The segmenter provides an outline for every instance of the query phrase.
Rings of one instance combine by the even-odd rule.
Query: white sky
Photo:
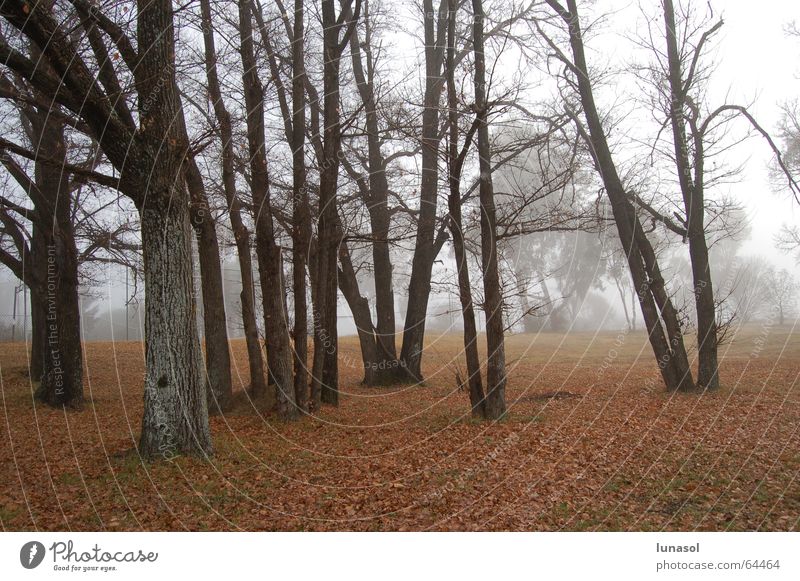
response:
[[[742,0],[728,0],[721,4],[726,25],[722,29],[718,86],[730,85],[732,97],[744,101],[757,99],[753,107],[754,116],[768,131],[775,129],[780,117],[779,104],[786,100],[800,98],[800,38],[786,36],[785,26],[796,19],[800,23],[800,5],[793,1],[772,0],[755,3]],[[766,166],[771,153],[760,141],[754,140],[746,146],[754,149],[746,173],[748,180],[732,189],[733,193],[747,203],[748,213],[752,223],[752,242],[748,245],[754,252],[770,254],[770,258],[791,267],[793,260],[789,257],[775,255],[773,241],[775,232],[782,222],[797,224],[800,220],[800,209],[795,201],[784,195],[770,194]]]
[[[745,0],[712,1],[716,18],[722,17],[724,25],[715,38],[711,55],[717,63],[710,85],[710,104],[717,106],[726,102],[747,105],[758,122],[769,132],[775,133],[780,117],[780,104],[785,101],[800,98],[800,38],[787,36],[785,29],[789,23],[800,20],[800,4],[791,0],[765,0],[756,3]],[[783,267],[795,268],[794,258],[775,251],[774,237],[782,223],[800,224],[800,206],[786,193],[772,193],[767,167],[773,156],[768,146],[759,135],[739,146],[730,156],[731,165],[742,165],[741,182],[730,185],[730,194],[745,205],[751,228],[751,239],[742,246],[744,254],[762,254]],[[628,41],[617,35],[629,27],[634,26],[641,13],[638,0],[599,0],[597,7],[598,13],[613,7],[615,15],[607,24],[607,36],[602,42],[617,42],[623,59],[629,48]],[[648,12],[659,10],[659,0],[640,0]],[[695,0],[695,4],[701,12],[706,2]],[[747,123],[742,120],[740,126],[743,130]]]

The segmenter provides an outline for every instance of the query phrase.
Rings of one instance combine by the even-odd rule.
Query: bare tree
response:
[[[474,82],[480,181],[479,192],[481,215],[481,260],[483,272],[484,296],[484,310],[486,318],[487,354],[487,378],[484,411],[487,419],[498,419],[506,413],[505,393],[506,381],[503,311],[503,298],[498,266],[497,223],[492,176],[492,165],[488,123],[489,106],[487,100],[486,61],[484,50],[484,17],[482,0],[472,0],[474,22],[473,26]]]
[[[118,188],[133,200],[140,212],[146,288],[146,376],[140,454],[152,459],[179,453],[206,455],[212,452],[200,347],[194,315],[189,200],[183,175],[183,165],[189,146],[184,124],[174,122],[183,115],[175,74],[173,11],[168,0],[136,2],[136,47],[117,22],[84,0],[73,0],[64,4],[45,3],[5,2],[2,17],[40,51],[47,68],[34,62],[4,40],[0,41],[0,60],[39,91],[84,122],[110,162],[122,173]],[[118,71],[108,57],[107,42],[111,42],[135,82],[138,104],[138,127],[125,99],[121,98]],[[88,47],[79,47],[71,29],[76,19],[91,32]],[[100,66],[97,72],[81,55],[88,48]]]
[[[254,396],[258,397],[266,393],[266,386],[263,359],[259,342],[256,318],[252,259],[250,243],[250,232],[244,222],[242,215],[242,202],[237,192],[236,175],[236,157],[234,149],[233,127],[230,114],[224,100],[218,73],[215,39],[210,0],[201,0],[200,7],[204,46],[204,56],[209,100],[211,101],[218,126],[222,149],[220,159],[222,188],[228,208],[228,213],[236,247],[242,286],[240,297],[242,319],[248,355],[250,382],[250,388]]]
[[[336,195],[341,154],[340,69],[341,57],[359,17],[362,0],[356,0],[354,9],[351,0],[344,2],[337,16],[333,0],[322,0],[321,5],[323,33],[323,79],[324,89],[323,108],[324,126],[320,172],[317,276],[319,287],[315,309],[315,348],[312,384],[312,399],[338,406],[339,393],[338,384],[338,332],[337,327],[338,271],[338,251],[340,230]]]
[[[463,336],[466,359],[467,381],[473,417],[485,417],[485,402],[477,340],[477,331],[462,217],[461,177],[465,159],[470,145],[478,126],[478,120],[472,123],[465,136],[463,146],[459,147],[459,111],[455,80],[456,70],[455,53],[457,0],[448,0],[448,18],[446,63],[448,106],[448,176],[449,186],[448,205],[451,235],[456,262],[459,296],[464,328]]]
[[[78,270],[80,257],[76,241],[74,204],[76,183],[72,178],[68,161],[69,150],[64,119],[49,113],[49,106],[35,106],[36,95],[28,91],[21,79],[15,88],[8,79],[3,79],[9,89],[29,97],[29,102],[19,102],[19,120],[31,149],[23,152],[23,148],[3,139],[0,144],[2,164],[27,195],[33,207],[22,206],[0,196],[0,239],[7,238],[11,240],[17,256],[4,249],[0,250],[0,259],[31,291],[32,321],[32,335],[31,378],[40,385],[36,395],[51,406],[79,408],[83,405],[83,369],[78,288],[79,283]],[[10,152],[23,153],[31,159],[36,159],[31,176]],[[32,221],[31,235],[28,242],[24,222]]]
[[[421,166],[419,210],[411,274],[408,290],[408,300],[400,359],[402,363],[401,367],[409,381],[422,381],[421,365],[427,308],[430,294],[433,263],[438,252],[435,242],[435,235],[439,169],[439,151],[441,138],[440,125],[440,101],[444,85],[443,69],[448,15],[447,10],[447,0],[441,0],[437,11],[432,0],[422,0],[423,17],[425,68],[425,85],[423,101],[421,147]]]
[[[298,414],[295,398],[293,371],[293,354],[290,342],[285,300],[282,251],[275,234],[266,156],[264,113],[264,90],[259,78],[255,55],[253,39],[252,10],[250,0],[239,0],[239,29],[243,76],[244,97],[247,110],[246,121],[249,152],[250,180],[256,227],[256,244],[258,256],[268,360],[268,372],[275,385],[278,413],[283,419],[295,419]]]
[[[627,256],[633,282],[636,287],[651,345],[667,389],[694,390],[694,385],[677,312],[672,303],[653,248],[644,231],[638,216],[619,175],[595,100],[593,87],[585,54],[585,49],[576,0],[568,0],[566,8],[556,0],[547,0],[548,5],[567,28],[572,57],[568,57],[544,31],[538,22],[539,30],[565,67],[569,87],[575,91],[580,100],[587,127],[583,127],[576,113],[572,114],[579,131],[590,148],[596,168],[602,179],[610,202],[622,245]]]
[[[392,264],[390,254],[390,230],[389,185],[387,177],[387,157],[382,150],[382,132],[379,124],[378,99],[376,92],[375,56],[373,52],[373,22],[369,3],[364,0],[362,14],[364,33],[362,41],[358,28],[354,28],[350,38],[352,69],[358,93],[364,108],[367,149],[366,168],[368,177],[356,176],[358,184],[362,191],[370,219],[375,290],[376,322],[374,328],[375,342],[374,373],[370,373],[370,384],[376,385],[393,383],[397,378],[399,368],[395,342],[396,327]]]
[[[793,314],[796,303],[796,297],[799,286],[792,275],[785,268],[778,271],[771,267],[763,278],[762,276],[764,298],[769,308],[774,310],[778,317],[778,323],[782,326],[786,323],[786,318]]]

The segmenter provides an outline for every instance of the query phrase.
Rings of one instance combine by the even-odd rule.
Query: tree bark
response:
[[[341,55],[360,13],[360,0],[356,0],[356,7],[350,17],[351,2],[344,3],[337,19],[334,0],[322,0],[321,5],[323,33],[323,72],[324,94],[323,100],[324,134],[320,176],[317,273],[319,289],[315,309],[315,326],[317,337],[315,344],[315,376],[311,380],[318,384],[313,390],[318,391],[322,402],[337,405],[339,400],[338,377],[338,315],[337,311],[338,301],[338,247],[340,242],[336,196],[341,152],[340,92],[339,88]],[[317,348],[322,348],[321,370],[317,369]],[[344,39],[340,39],[340,30],[344,23],[348,24]]]
[[[191,201],[191,219],[197,241],[203,304],[204,333],[206,350],[206,380],[209,412],[224,412],[229,410],[232,403],[231,365],[223,290],[223,283],[218,240],[215,226],[208,202],[202,177],[194,159],[189,159],[186,163],[186,179]]]
[[[250,233],[243,221],[241,214],[241,202],[238,197],[236,186],[235,161],[231,117],[224,103],[217,72],[217,62],[210,4],[210,0],[200,0],[201,8],[208,89],[219,127],[222,144],[221,164],[222,168],[222,183],[235,242],[242,284],[240,299],[244,332],[248,356],[250,379],[250,389],[253,396],[257,398],[266,394],[266,385],[263,360],[256,322],[253,271],[250,242]]]
[[[179,192],[170,195],[172,182],[156,183],[150,181],[147,207],[140,211],[142,234],[146,297],[145,332],[146,368],[142,430],[139,448],[140,454],[149,459],[162,458],[169,459],[177,454],[206,455],[212,452],[201,351],[197,333],[192,285],[191,235],[188,204],[174,203],[187,197]],[[179,173],[177,166],[173,171]]]
[[[252,16],[249,0],[239,0],[239,29],[240,33],[244,96],[247,109],[247,133],[251,174],[250,178],[256,226],[256,242],[261,283],[268,361],[268,373],[275,385],[278,414],[283,419],[292,420],[298,417],[293,374],[293,358],[286,315],[282,253],[276,239],[272,217],[266,159],[264,112],[264,93],[258,76],[252,37]]]
[[[125,167],[127,183],[137,190],[141,222],[146,294],[145,311],[146,369],[140,454],[146,458],[168,458],[175,454],[210,455],[212,451],[201,351],[197,333],[193,287],[189,202],[182,167],[189,145],[183,121],[183,112],[175,74],[175,41],[172,3],[168,0],[140,0],[137,4],[137,45],[143,49],[135,74],[139,98],[140,127],[135,136],[135,161]]]
[[[305,154],[305,130],[306,118],[304,50],[304,19],[303,0],[295,0],[295,6],[292,46],[293,75],[292,80],[292,134],[293,180],[292,214],[293,222],[293,274],[294,320],[293,338],[294,342],[294,386],[296,403],[301,410],[307,410],[309,397],[308,350],[308,327],[306,271],[311,235],[311,221],[306,183]]]
[[[487,388],[484,410],[487,419],[500,419],[506,412],[505,392],[506,382],[502,291],[498,265],[496,231],[496,216],[493,185],[491,173],[491,156],[488,125],[488,112],[483,31],[484,19],[482,0],[472,0],[474,20],[473,31],[473,38],[475,74],[474,79],[478,129],[477,133],[480,177],[479,194],[481,213],[481,258],[483,271],[484,293],[484,310],[486,318],[487,354]]]
[[[704,220],[705,207],[704,196],[704,152],[702,136],[696,131],[694,137],[694,181],[692,177],[692,169],[684,115],[686,104],[686,90],[678,44],[673,0],[663,0],[664,11],[670,95],[670,119],[673,136],[676,166],[686,214],[690,258],[692,267],[697,324],[698,364],[697,387],[701,389],[719,389],[717,322]]]
[[[419,382],[423,380],[421,366],[427,309],[431,286],[432,269],[436,254],[434,243],[438,187],[440,133],[439,128],[440,110],[440,100],[444,84],[442,69],[444,53],[447,0],[441,0],[437,19],[433,6],[433,0],[423,0],[425,55],[425,92],[423,101],[420,205],[411,275],[408,291],[408,299],[401,352],[402,368],[406,381]]]
[[[38,223],[35,263],[37,288],[32,290],[43,307],[45,341],[42,355],[39,393],[45,403],[55,407],[81,408],[83,404],[83,367],[80,322],[78,267],[78,253],[74,233],[69,174],[61,169],[67,160],[67,148],[63,123],[49,116],[47,112],[28,109],[27,117],[33,132],[31,138],[34,148],[47,157],[61,163],[62,167],[37,162],[35,166],[35,184],[43,199],[37,205]]]
[[[457,5],[456,0],[448,0],[448,32],[446,64],[448,101],[449,157],[449,185],[448,208],[450,216],[450,227],[456,262],[460,303],[464,328],[463,333],[467,373],[467,381],[473,418],[485,418],[485,399],[482,382],[477,339],[477,332],[462,221],[460,184],[464,158],[472,137],[472,131],[466,136],[463,153],[459,154],[458,139],[458,106],[455,79],[455,30]]]

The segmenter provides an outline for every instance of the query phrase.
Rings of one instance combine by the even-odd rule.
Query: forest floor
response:
[[[142,413],[143,349],[140,343],[87,343],[86,406],[81,412],[65,412],[33,404],[23,344],[0,344],[0,468],[0,525],[7,530],[800,530],[800,333],[789,329],[753,327],[740,332],[723,350],[721,391],[703,396],[665,393],[644,334],[595,333],[522,335],[508,337],[508,415],[498,423],[476,422],[469,417],[468,395],[456,387],[453,366],[460,358],[460,335],[430,336],[424,356],[425,386],[371,389],[360,386],[358,342],[353,338],[342,339],[340,361],[342,398],[339,408],[326,407],[316,415],[288,425],[249,403],[243,392],[235,412],[211,419],[216,454],[208,461],[189,458],[143,464],[135,450]],[[237,389],[248,375],[244,341],[233,341]]]

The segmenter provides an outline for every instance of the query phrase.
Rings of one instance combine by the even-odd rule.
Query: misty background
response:
[[[638,304],[631,292],[630,276],[620,259],[616,232],[603,227],[596,232],[539,232],[520,237],[503,249],[503,278],[507,291],[508,320],[513,332],[536,332],[634,328],[639,324]],[[714,198],[736,205],[734,225],[712,245],[715,290],[725,303],[721,309],[735,312],[737,325],[762,320],[771,313],[766,280],[785,271],[789,279],[800,280],[797,253],[780,251],[775,239],[782,227],[800,226],[797,202],[781,188],[774,174],[772,153],[758,134],[742,135],[742,142],[727,151],[720,163],[742,170],[732,179],[714,190]],[[725,22],[711,56],[716,68],[709,87],[709,101],[744,103],[763,127],[777,136],[784,104],[800,97],[800,37],[787,35],[787,28],[800,16],[794,2],[768,2],[768,9],[754,9],[750,1],[726,1],[721,15]],[[144,290],[140,276],[117,264],[95,264],[84,267],[85,282],[81,296],[83,333],[86,340],[140,340],[142,335]],[[598,1],[596,11],[609,14],[596,33],[592,50],[608,60],[607,67],[621,69],[637,58],[632,39],[641,32],[642,12],[636,2]],[[462,329],[452,250],[448,243],[435,263],[427,326],[433,333]],[[0,341],[24,340],[30,332],[30,308],[27,290],[5,269],[0,269]],[[686,245],[666,238],[660,248],[667,280],[679,306],[690,308],[691,278]],[[221,234],[228,333],[233,337],[242,337],[239,301],[241,286],[234,246],[227,231]],[[397,297],[397,321],[404,320],[411,251],[407,243],[394,248],[394,286]],[[419,59],[418,39],[408,30],[416,26],[416,15],[398,13],[394,41],[398,59]],[[620,71],[612,100],[602,104],[604,109],[633,110],[632,98],[637,85],[630,75]],[[349,307],[339,295],[339,333],[344,336],[356,333]],[[617,131],[634,138],[648,121],[631,114]],[[499,184],[525,182],[525,170],[504,168],[494,177]],[[368,272],[358,273],[364,294],[371,300],[371,280]],[[797,316],[793,299],[789,301],[786,323],[793,323]],[[136,214],[122,202],[118,210],[122,219]],[[202,329],[202,301],[198,301],[198,320]],[[199,300],[199,272],[195,272],[197,295]]]

